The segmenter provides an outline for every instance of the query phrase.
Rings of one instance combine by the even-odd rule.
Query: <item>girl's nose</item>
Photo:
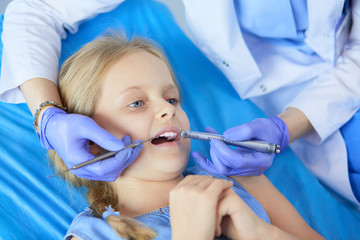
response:
[[[161,119],[171,119],[175,114],[175,106],[166,101],[164,101],[159,108],[157,113],[156,114],[156,118]]]

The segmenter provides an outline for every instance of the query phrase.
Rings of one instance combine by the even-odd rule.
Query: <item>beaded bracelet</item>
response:
[[[65,111],[66,111],[66,108],[61,105],[56,103],[52,101],[46,101],[42,103],[38,106],[38,107],[35,112],[33,126],[35,130],[35,131],[39,136],[38,129],[38,118],[40,114],[40,113],[45,107],[50,106],[56,107],[61,109]]]

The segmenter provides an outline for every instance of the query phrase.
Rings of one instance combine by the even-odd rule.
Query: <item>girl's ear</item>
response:
[[[104,149],[103,149],[95,143],[91,141],[89,141],[89,145],[90,153],[96,156],[101,154],[104,153]]]

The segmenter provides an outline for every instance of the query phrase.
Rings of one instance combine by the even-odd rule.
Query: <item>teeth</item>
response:
[[[163,137],[167,138],[168,141],[176,138],[177,134],[178,133],[172,132],[166,132],[162,133],[159,137]]]

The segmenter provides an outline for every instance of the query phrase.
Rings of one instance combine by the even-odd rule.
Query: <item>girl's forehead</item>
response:
[[[110,67],[108,72],[104,77],[104,85],[109,87],[109,88],[117,86],[119,88],[125,89],[130,87],[143,86],[165,85],[171,84],[176,85],[171,72],[168,65],[164,61],[158,57],[152,54],[145,51],[136,51],[131,53],[127,54],[117,61]]]

